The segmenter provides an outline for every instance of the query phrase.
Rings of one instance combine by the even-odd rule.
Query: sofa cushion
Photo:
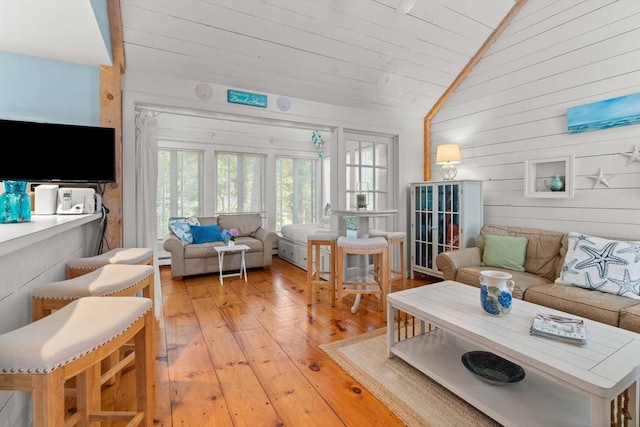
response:
[[[199,220],[195,217],[192,216],[187,218],[179,217],[173,217],[169,219],[169,228],[184,245],[193,243],[193,236],[191,230],[191,225],[200,225]]]
[[[620,310],[620,314],[619,327],[639,333],[640,333],[640,303],[633,306],[627,307]]]
[[[522,299],[527,290],[532,287],[545,284],[553,283],[546,278],[525,272],[518,272],[511,270],[499,268],[490,268],[478,266],[472,267],[461,267],[457,272],[455,280],[462,283],[468,284],[480,288],[480,276],[481,272],[489,269],[498,271],[502,271],[511,274],[515,284],[512,294],[514,298]]]
[[[484,250],[486,235],[496,235],[518,237],[527,237],[527,247],[524,267],[526,272],[546,278],[550,283],[557,278],[556,271],[557,263],[561,264],[563,259],[559,253],[562,239],[565,233],[538,229],[506,226],[490,225],[484,225],[481,230],[478,240],[477,246]]]
[[[247,236],[254,237],[255,233],[262,225],[262,220],[260,214],[226,214],[218,216],[218,224],[222,230],[233,228],[237,229],[240,237]]]
[[[585,289],[578,287],[564,285],[552,283],[550,284],[531,287],[526,291],[524,298],[527,301],[573,314],[579,316],[615,326],[619,326],[620,310],[639,304],[636,300],[621,297],[607,293]]]
[[[223,240],[222,235],[218,226],[219,225],[192,225],[191,228],[194,243],[199,244],[203,243],[216,242],[222,242]]]
[[[560,277],[556,279],[556,284],[571,285],[618,295],[629,298],[640,300],[640,242],[612,240],[580,233],[571,232],[568,237],[569,243]]]
[[[504,268],[515,271],[524,272],[524,266],[527,243],[527,238],[523,237],[500,236],[492,235],[485,235],[485,244],[482,261],[484,266]]]

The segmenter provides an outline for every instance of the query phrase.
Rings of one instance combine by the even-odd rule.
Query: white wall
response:
[[[435,159],[436,145],[443,143],[460,143],[462,161],[458,168],[458,179],[484,179],[484,222],[488,223],[590,233],[606,236],[640,238],[640,162],[628,163],[628,158],[619,153],[630,153],[640,142],[640,124],[575,134],[567,134],[566,109],[570,107],[640,92],[640,2],[633,0],[608,1],[548,0],[529,0],[513,21],[432,121],[432,159]],[[569,199],[524,198],[525,160],[565,156],[575,154],[575,198]],[[611,188],[601,184],[594,187],[595,181],[588,177],[598,175],[599,167],[603,169]],[[436,177],[440,166],[432,164]]]
[[[133,185],[135,149],[134,113],[136,106],[171,106],[190,111],[197,110],[210,115],[223,114],[227,115],[232,114],[241,117],[249,116],[257,119],[281,120],[323,128],[336,128],[334,138],[339,141],[343,139],[344,130],[364,131],[398,136],[400,154],[396,163],[403,165],[398,180],[399,193],[397,197],[398,217],[396,225],[398,230],[408,230],[409,183],[422,180],[423,162],[423,124],[422,117],[408,117],[400,111],[387,114],[317,103],[293,98],[291,109],[286,112],[279,111],[274,100],[287,94],[268,94],[268,108],[259,108],[227,103],[227,87],[213,84],[213,97],[205,102],[197,98],[194,89],[199,82],[128,70],[124,76],[123,85],[124,94],[123,99],[123,233],[124,245],[133,245],[135,236],[133,207],[136,195]],[[344,203],[344,198],[336,199],[337,190],[340,185],[339,179],[333,179],[331,192],[332,206],[339,206]]]

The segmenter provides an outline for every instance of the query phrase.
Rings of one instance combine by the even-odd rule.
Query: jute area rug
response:
[[[454,427],[463,426],[501,426],[499,424],[422,373],[397,357],[387,358],[386,327],[365,334],[320,346],[324,351],[358,382],[365,387],[399,417],[408,426]]]

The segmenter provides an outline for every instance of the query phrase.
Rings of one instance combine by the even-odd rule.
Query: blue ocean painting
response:
[[[638,93],[574,107],[567,108],[567,119],[568,133],[577,133],[627,125],[640,124],[640,93]]]

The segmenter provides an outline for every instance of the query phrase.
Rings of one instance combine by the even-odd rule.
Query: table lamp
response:
[[[454,164],[460,163],[460,154],[458,144],[442,144],[437,147],[436,163],[444,166],[440,170],[440,177],[446,181],[454,179],[457,173],[457,170]]]

